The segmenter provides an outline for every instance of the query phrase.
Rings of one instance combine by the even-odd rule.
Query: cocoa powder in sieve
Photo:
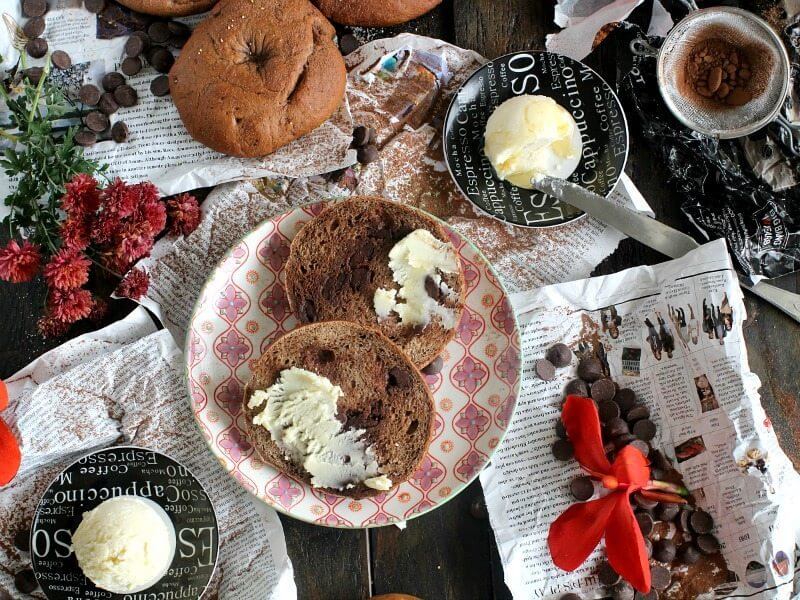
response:
[[[689,53],[686,63],[687,81],[694,91],[702,97],[715,100],[720,104],[734,107],[743,105],[750,101],[754,96],[751,84],[754,79],[752,64],[745,50],[719,38],[705,39],[696,44]]]

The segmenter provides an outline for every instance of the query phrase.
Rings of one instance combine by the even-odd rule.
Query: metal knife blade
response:
[[[691,237],[650,217],[614,203],[599,195],[568,181],[546,176],[530,180],[534,188],[571,205],[626,234],[630,237],[672,258],[677,258],[698,247],[698,243]],[[800,295],[782,289],[768,283],[760,282],[755,285],[750,285],[740,277],[741,285],[759,297],[781,310],[796,321],[800,323]]]

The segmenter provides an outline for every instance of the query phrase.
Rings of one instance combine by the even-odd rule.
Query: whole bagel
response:
[[[330,19],[341,24],[353,26],[380,27],[395,25],[414,19],[428,12],[440,4],[442,0],[313,0],[322,13]]]

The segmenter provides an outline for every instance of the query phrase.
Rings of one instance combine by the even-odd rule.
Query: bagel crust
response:
[[[198,14],[207,11],[214,5],[217,0],[118,0],[119,3],[133,10],[146,14],[167,17],[174,17]]]
[[[325,16],[338,23],[353,26],[380,27],[395,25],[412,20],[428,12],[440,4],[442,0],[314,0],[314,2]]]
[[[187,42],[170,72],[170,92],[186,128],[193,138],[213,149],[228,155],[243,157],[263,156],[315,129],[333,114],[343,100],[346,78],[345,64],[334,40],[335,29],[308,0],[222,0],[215,5],[208,18],[199,24]]]

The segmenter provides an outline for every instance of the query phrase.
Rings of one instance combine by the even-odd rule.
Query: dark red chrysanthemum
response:
[[[104,319],[107,314],[109,309],[109,305],[107,301],[101,298],[95,297],[94,300],[94,304],[88,318],[92,321],[96,323],[100,322]]]
[[[106,187],[103,191],[101,206],[103,212],[108,213],[112,213],[118,217],[123,218],[132,215],[137,206],[139,200],[139,196],[133,186],[129,186],[118,177]]]
[[[59,251],[51,257],[50,261],[44,268],[43,273],[48,285],[54,288],[63,290],[82,287],[88,280],[91,263],[90,259],[76,249],[66,248]]]
[[[41,254],[39,246],[36,245],[25,239],[21,245],[15,240],[11,240],[4,248],[0,249],[0,279],[14,283],[29,281],[34,278],[39,270],[41,263]]]
[[[37,323],[38,330],[44,337],[51,338],[64,336],[71,324],[57,319],[51,315],[40,317]]]
[[[167,217],[167,213],[166,208],[162,202],[158,200],[148,200],[142,202],[137,208],[135,212],[135,221],[138,223],[146,223],[150,229],[151,233],[153,237],[161,233],[166,225]]]
[[[48,308],[51,317],[67,324],[73,323],[88,316],[93,308],[93,300],[90,291],[79,287],[79,289],[73,289],[64,290],[56,289],[51,289],[48,298]]]
[[[64,247],[79,250],[84,250],[89,246],[90,240],[90,233],[89,218],[86,216],[70,216],[60,225],[60,234]]]
[[[200,208],[195,197],[187,193],[182,193],[167,200],[167,214],[169,218],[169,234],[172,236],[187,235],[193,232],[199,225],[201,218]]]
[[[116,241],[116,246],[110,249],[112,258],[113,267],[121,272],[125,272],[133,262],[148,255],[153,246],[154,242],[149,225],[145,223],[134,224],[130,223],[126,223],[120,230]]]
[[[96,211],[100,205],[101,193],[97,186],[97,181],[92,177],[86,174],[81,173],[74,176],[72,180],[65,184],[65,193],[61,200],[61,208],[71,216],[77,216],[90,214]]]
[[[116,295],[136,300],[140,298],[146,293],[149,286],[149,276],[146,271],[139,268],[135,268],[128,272],[115,291]]]

